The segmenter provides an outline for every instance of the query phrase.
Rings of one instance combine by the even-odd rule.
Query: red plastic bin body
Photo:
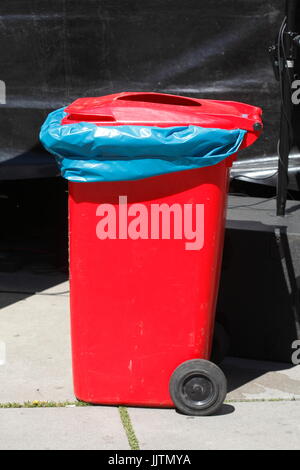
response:
[[[217,166],[166,175],[133,182],[93,183],[69,183],[71,306],[73,362],[75,391],[76,397],[87,402],[110,404],[125,404],[149,406],[172,406],[168,388],[170,377],[175,368],[185,360],[197,358],[209,359],[211,346],[223,241],[228,174],[227,162],[221,162]],[[179,204],[183,208],[184,204],[204,205],[204,246],[199,250],[186,250],[187,239],[114,239],[98,240],[96,233],[96,226],[99,219],[96,215],[97,206],[103,203],[113,204],[118,214],[119,195],[127,195],[129,208],[134,203],[143,203],[151,211],[150,204]]]
[[[83,183],[69,182],[69,226],[72,349],[75,396],[80,400],[98,404],[119,404],[168,407],[173,405],[169,391],[169,380],[176,367],[186,360],[210,357],[223,244],[229,172],[234,156],[213,166],[163,175],[135,181]],[[137,94],[112,95],[113,100],[121,100],[112,106],[100,97],[96,109],[88,109],[86,99],[79,100],[68,108],[69,114],[64,123],[84,121],[83,108],[87,121],[108,125],[115,112],[122,113],[123,100]],[[248,130],[242,147],[252,144],[260,133],[253,130],[253,122],[261,122],[260,108],[230,102],[227,109],[239,108],[240,114],[235,125]],[[98,208],[104,204],[111,207],[117,235],[113,238],[99,239],[97,228],[100,220]],[[136,203],[144,208],[144,238],[135,238],[127,235]],[[153,210],[158,205],[166,210],[165,217],[170,209],[170,233],[163,237],[163,215],[159,219],[159,236],[152,236]],[[196,108],[198,115],[196,125],[212,127],[213,117],[207,114],[205,119]],[[222,128],[233,128],[234,117],[226,114],[218,117]],[[182,230],[175,235],[175,216],[170,208],[176,208]],[[150,103],[153,112],[151,116],[157,125],[159,107]],[[198,249],[191,249],[191,243],[197,241]],[[176,124],[188,118],[179,115]],[[126,234],[122,225],[125,216],[127,225]],[[133,98],[131,106],[140,106]],[[214,111],[217,102],[211,102]],[[165,111],[168,117],[168,102]]]

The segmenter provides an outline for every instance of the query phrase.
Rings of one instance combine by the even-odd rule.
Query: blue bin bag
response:
[[[164,128],[155,126],[134,125],[100,126],[87,122],[83,122],[72,124],[61,124],[62,119],[67,115],[62,108],[50,113],[41,129],[40,139],[45,148],[56,157],[62,176],[68,180],[75,182],[121,181],[136,180],[164,174],[214,165],[237,152],[247,131],[239,129],[227,130],[215,128],[205,128],[193,125],[168,127]]]

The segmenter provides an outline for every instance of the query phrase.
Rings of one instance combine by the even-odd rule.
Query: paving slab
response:
[[[74,400],[72,380],[69,323],[69,300],[67,292],[68,286],[65,282],[38,294],[26,298],[18,294],[1,294],[10,296],[11,304],[0,310],[0,339],[2,355],[0,359],[0,403],[13,402],[20,402],[37,400],[42,401],[57,401]],[[13,304],[11,295],[15,296]],[[5,348],[5,357],[2,356]]]
[[[218,415],[209,417],[188,417],[180,414],[173,410],[162,410],[130,408],[129,413],[141,449],[156,450],[274,450],[300,450],[300,402],[296,401],[287,402],[261,402],[225,404]]]
[[[109,407],[85,407],[83,408],[5,409],[0,409],[0,450],[113,450],[117,449],[124,450],[130,449],[128,443],[117,408]]]
[[[257,399],[261,400],[280,399],[300,399],[300,365],[295,366],[287,363],[277,363],[261,361],[241,359],[237,358],[226,358],[221,366],[228,380],[228,391],[227,400],[252,400]]]
[[[49,280],[49,288],[34,295],[27,295],[23,293],[2,293],[0,303],[3,307],[0,311],[0,403],[11,402],[20,402],[37,400],[44,401],[57,401],[74,400],[72,381],[69,322],[69,283],[65,282],[52,285]],[[300,399],[300,365],[294,366],[287,364],[248,360],[235,358],[226,358],[222,367],[228,379],[229,389],[227,400],[278,399]]]

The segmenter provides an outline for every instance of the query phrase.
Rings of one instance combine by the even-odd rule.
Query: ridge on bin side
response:
[[[153,93],[122,93],[96,98],[80,98],[66,108],[62,108],[50,114],[41,129],[40,138],[46,149],[56,156],[63,177],[71,181],[86,182],[134,180],[174,172],[214,165],[234,154],[239,150],[252,144],[258,137],[262,129],[262,109],[241,103],[194,99],[172,95]]]

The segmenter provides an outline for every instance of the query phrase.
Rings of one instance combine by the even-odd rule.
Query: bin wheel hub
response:
[[[200,375],[196,375],[193,377],[188,377],[183,384],[183,393],[187,401],[194,405],[205,405],[212,401],[213,401],[215,395],[213,383],[206,377]]]

